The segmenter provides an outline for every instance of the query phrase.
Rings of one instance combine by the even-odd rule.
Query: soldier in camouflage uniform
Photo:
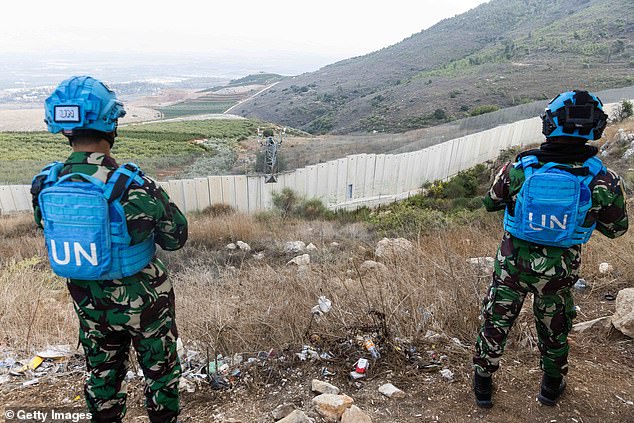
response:
[[[147,409],[151,422],[175,422],[179,412],[179,394],[178,385],[181,369],[176,349],[177,331],[175,316],[174,292],[164,264],[155,255],[141,272],[116,280],[85,280],[69,279],[67,283],[80,324],[80,342],[84,350],[89,374],[85,386],[86,402],[95,422],[121,422],[126,411],[126,374],[128,369],[130,345],[134,346],[146,383],[145,393]],[[179,250],[187,240],[187,221],[185,217],[164,191],[150,178],[143,176],[143,186],[133,183],[121,199],[132,245],[140,243],[151,237],[164,250]],[[106,182],[118,166],[109,152],[117,132],[106,133],[88,129],[76,129],[66,135],[74,151],[64,164],[59,176],[74,173],[89,175]],[[42,216],[38,202],[37,177],[32,188],[35,218],[38,225],[42,226]]]
[[[574,245],[568,248],[535,244],[516,237],[505,231],[497,253],[492,280],[482,307],[482,326],[475,345],[474,366],[474,390],[477,404],[481,407],[491,407],[491,376],[498,368],[509,332],[522,307],[526,295],[531,292],[534,297],[533,307],[541,356],[540,364],[544,374],[538,400],[546,405],[554,405],[565,388],[563,377],[568,371],[567,357],[569,349],[567,337],[576,316],[571,288],[576,283],[581,262],[581,245]],[[590,227],[596,223],[596,229],[608,238],[617,238],[628,230],[628,220],[623,185],[619,175],[608,169],[594,178],[590,184],[592,206],[587,213],[583,227]],[[537,156],[540,166],[550,161],[578,167],[597,153],[597,148],[586,144],[586,138],[566,136],[551,136],[547,136],[547,141],[538,149],[521,153],[516,160],[531,155]],[[507,163],[497,173],[490,189],[484,199],[485,207],[489,212],[514,207],[517,196],[525,181],[524,169]],[[602,128],[594,136],[595,140],[601,137]]]

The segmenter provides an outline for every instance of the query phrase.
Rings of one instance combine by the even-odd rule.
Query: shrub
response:
[[[279,211],[283,218],[288,217],[297,206],[299,199],[297,195],[294,191],[289,188],[285,188],[280,192],[272,192],[272,202],[275,209]]]
[[[280,192],[275,192],[271,195],[274,208],[279,212],[280,216],[284,219],[291,217],[313,220],[320,218],[331,218],[334,216],[319,199],[306,199],[299,196],[289,188],[285,188]]]
[[[297,206],[294,211],[294,216],[310,220],[313,220],[326,217],[330,214],[329,210],[326,207],[319,199],[311,199],[307,200],[302,200]]]
[[[470,114],[472,116],[476,116],[492,112],[499,110],[499,107],[495,105],[482,105],[473,109]]]
[[[207,207],[200,212],[201,215],[205,215],[209,216],[214,217],[224,216],[233,214],[236,212],[235,208],[228,204],[221,203],[223,204],[214,204]]]
[[[616,108],[611,119],[615,122],[619,122],[624,120],[634,115],[634,106],[631,101],[624,99]]]
[[[434,111],[433,116],[436,120],[446,120],[447,118],[447,114],[445,110],[440,108],[439,108]]]

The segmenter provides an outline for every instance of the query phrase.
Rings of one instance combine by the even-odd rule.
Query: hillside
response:
[[[548,2],[533,0],[493,0],[470,11],[439,23],[394,45],[364,56],[348,59],[325,67],[317,71],[281,81],[275,87],[240,105],[233,112],[295,127],[314,133],[342,133],[380,131],[397,132],[438,124],[453,119],[536,100],[548,99],[561,90],[574,87],[598,90],[634,84],[632,55],[634,51],[634,12],[630,3],[619,0],[559,0]]]
[[[501,213],[484,213],[480,200],[491,170],[481,165],[446,183],[435,185],[429,197],[416,196],[376,211],[314,217],[307,206],[262,213],[256,216],[244,215],[219,207],[189,216],[189,241],[181,251],[160,254],[167,265],[175,287],[179,333],[183,342],[182,421],[193,423],[273,423],[272,411],[280,404],[292,404],[319,423],[327,422],[312,407],[311,379],[325,380],[337,386],[376,423],[464,422],[521,423],[526,422],[631,422],[633,414],[634,341],[609,325],[572,331],[568,387],[557,407],[544,407],[534,401],[541,375],[530,297],[526,302],[509,339],[500,371],[495,374],[494,406],[490,411],[476,408],[471,390],[471,357],[481,303],[490,279],[491,268],[473,264],[471,259],[493,255],[501,234]],[[0,216],[0,357],[0,401],[9,409],[24,407],[24,398],[29,398],[29,406],[64,408],[77,412],[85,410],[82,394],[85,366],[81,351],[76,348],[77,321],[64,281],[49,271],[41,230],[36,230],[31,215]],[[596,234],[583,250],[581,274],[590,287],[573,295],[579,309],[576,324],[615,313],[614,294],[631,286],[634,273],[634,232],[630,232],[615,241]],[[607,129],[604,161],[631,180],[631,155],[624,152],[634,139],[634,121],[630,120]],[[142,380],[133,359],[132,370],[129,374],[127,423],[145,421]],[[61,351],[61,357],[48,358],[36,369],[21,368],[43,349]],[[359,357],[371,360],[365,378],[351,381],[349,374]],[[386,398],[377,388],[388,381],[406,392],[403,398]],[[358,338],[371,337],[382,355],[375,361],[359,343]],[[211,385],[205,372],[208,362],[221,369],[215,376],[229,385]],[[378,249],[383,237],[406,237],[391,251]],[[332,302],[327,313],[313,309],[323,295]],[[291,260],[304,252],[310,263],[297,267]],[[250,249],[227,245],[244,241]],[[605,273],[600,263],[612,265]]]

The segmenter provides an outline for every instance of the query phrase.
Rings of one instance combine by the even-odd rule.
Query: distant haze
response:
[[[58,59],[63,63],[80,63],[85,53],[90,53],[88,59],[94,62],[113,58],[119,62],[151,65],[156,69],[178,63],[215,65],[226,70],[224,74],[242,73],[249,69],[294,74],[311,71],[338,60],[369,53],[395,43],[436,23],[477,6],[486,0],[446,0],[439,2],[402,0],[384,1],[345,1],[323,0],[314,2],[253,0],[225,2],[183,0],[179,1],[125,1],[91,2],[68,0],[61,2],[36,0],[3,3],[3,18],[0,24],[0,71],[24,69],[30,61]]]

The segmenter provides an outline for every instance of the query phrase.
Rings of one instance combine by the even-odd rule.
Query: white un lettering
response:
[[[90,254],[77,242],[73,242],[73,248],[76,266],[81,267],[82,265],[82,257],[86,259],[91,265],[96,266],[98,265],[98,259],[96,245],[95,243],[90,243]],[[71,259],[70,248],[70,242],[63,242],[64,255],[62,260],[59,257],[55,240],[51,240],[51,251],[53,260],[60,265],[65,265],[69,264]]]
[[[550,229],[555,229],[555,225],[559,227],[562,230],[566,230],[567,224],[568,215],[564,214],[563,218],[563,222],[557,218],[557,216],[552,215],[548,216],[543,214],[541,216],[541,226],[534,226],[533,213],[529,211],[529,227],[536,231],[540,231],[547,227],[546,225],[548,219]]]

